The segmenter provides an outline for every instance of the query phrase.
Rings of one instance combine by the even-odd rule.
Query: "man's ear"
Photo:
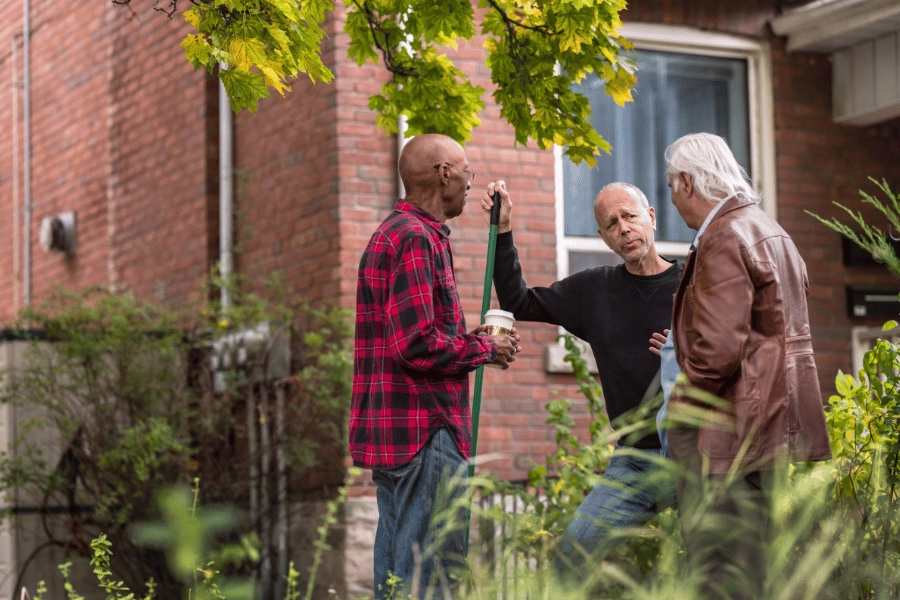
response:
[[[686,197],[690,197],[694,191],[692,176],[682,171],[679,175],[680,185],[684,186],[683,187],[683,193]]]
[[[449,178],[446,172],[447,168],[445,164],[441,164],[435,169],[436,175],[438,179],[438,184],[440,187],[444,187],[447,185]]]
[[[653,207],[648,207],[647,211],[650,218],[650,220],[654,230],[656,230],[657,226],[656,218],[655,217],[655,211]]]

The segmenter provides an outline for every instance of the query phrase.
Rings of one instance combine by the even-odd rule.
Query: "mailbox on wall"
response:
[[[845,236],[841,236],[843,264],[847,266],[858,267],[872,267],[882,269],[886,269],[885,265],[876,261],[871,253],[861,248]],[[889,241],[895,252],[900,256],[900,241],[891,239]]]
[[[900,293],[897,289],[881,288],[867,288],[855,286],[847,286],[848,317],[874,317],[896,319],[900,320],[900,301],[897,297]]]

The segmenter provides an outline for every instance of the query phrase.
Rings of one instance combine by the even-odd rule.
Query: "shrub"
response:
[[[142,301],[132,295],[93,289],[83,292],[57,291],[46,303],[24,312],[21,319],[44,333],[45,341],[31,344],[18,367],[4,372],[0,401],[15,405],[20,415],[27,415],[10,452],[0,457],[0,492],[18,492],[20,500],[38,507],[63,506],[66,512],[42,512],[45,528],[59,544],[90,554],[90,541],[102,533],[117,550],[111,568],[135,591],[152,576],[161,598],[180,598],[180,585],[158,551],[138,547],[131,539],[129,524],[157,517],[153,494],[176,483],[186,485],[199,478],[205,501],[248,508],[234,536],[255,531],[264,569],[247,560],[223,567],[238,574],[254,574],[264,587],[277,585],[283,575],[276,563],[276,537],[287,535],[288,508],[308,486],[338,485],[343,475],[344,417],[349,401],[351,360],[348,343],[351,330],[346,310],[312,308],[301,303],[293,309],[252,296],[236,296],[236,302],[226,313],[214,306],[175,314]],[[272,370],[279,340],[289,340],[293,348],[280,373]],[[223,340],[251,340],[222,353]],[[313,466],[328,464],[328,470],[313,470]]]

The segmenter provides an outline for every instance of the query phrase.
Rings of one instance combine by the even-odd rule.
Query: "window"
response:
[[[560,277],[594,266],[618,264],[622,260],[610,251],[599,237],[593,213],[593,202],[601,187],[613,181],[624,181],[641,187],[657,214],[657,249],[666,257],[684,257],[695,232],[687,227],[669,200],[664,150],[679,137],[687,133],[710,132],[724,137],[758,189],[764,194],[763,208],[774,215],[774,153],[772,145],[771,78],[766,44],[726,35],[707,33],[684,28],[645,24],[627,24],[621,32],[636,45],[633,57],[638,66],[638,84],[633,93],[634,101],[621,109],[604,92],[602,82],[593,74],[581,82],[578,90],[591,100],[593,126],[614,146],[612,155],[603,154],[595,167],[574,164],[557,149],[557,213],[558,273]]]

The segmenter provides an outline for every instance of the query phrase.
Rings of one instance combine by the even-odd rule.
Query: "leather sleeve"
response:
[[[720,395],[723,388],[740,368],[749,337],[751,314],[754,298],[754,283],[750,270],[752,263],[740,238],[729,230],[712,232],[702,241],[698,253],[690,292],[685,297],[685,335],[690,347],[685,349],[682,369],[691,384],[713,394]]]

